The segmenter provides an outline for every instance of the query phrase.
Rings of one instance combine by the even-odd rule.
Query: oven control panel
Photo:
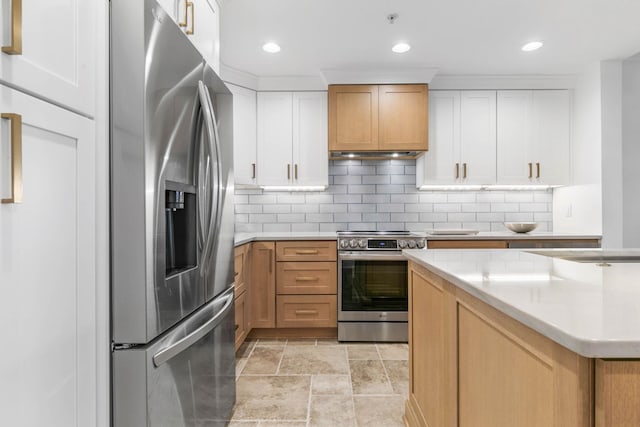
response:
[[[388,238],[366,237],[348,237],[340,238],[338,242],[339,248],[343,250],[389,250],[398,251],[404,249],[412,249],[416,248],[421,249],[426,246],[426,239],[419,237],[412,237],[404,236],[400,238]]]

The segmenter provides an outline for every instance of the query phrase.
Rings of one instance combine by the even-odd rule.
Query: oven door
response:
[[[408,301],[408,266],[406,258],[399,252],[386,253],[382,252],[369,253],[346,252],[338,254],[338,321],[407,321]]]

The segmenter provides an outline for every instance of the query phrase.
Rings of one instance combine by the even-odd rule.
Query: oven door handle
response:
[[[407,258],[401,253],[368,253],[348,252],[346,253],[339,253],[338,256],[339,260],[347,260],[378,261],[393,261],[406,260]]]

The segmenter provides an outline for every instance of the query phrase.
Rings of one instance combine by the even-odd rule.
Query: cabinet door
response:
[[[329,150],[334,151],[363,151],[376,150],[378,146],[378,86],[372,85],[334,85],[329,87],[329,114]]]
[[[379,89],[379,150],[391,151],[427,150],[428,122],[428,98],[427,85],[381,85]]]
[[[253,242],[251,252],[251,284],[250,288],[251,328],[274,328],[276,324],[275,301],[276,290],[275,285],[275,242]]]
[[[459,176],[460,167],[459,163],[460,155],[460,91],[436,91],[429,94],[429,136],[430,146],[428,151],[416,161],[416,172],[417,186],[433,184],[451,184],[457,182],[456,170]]]
[[[532,161],[534,165],[534,176],[536,183],[552,185],[570,184],[570,136],[571,116],[570,95],[568,90],[535,90],[533,94],[533,106],[532,147]]]
[[[256,153],[257,133],[256,128],[257,124],[256,119],[256,92],[254,91],[230,84],[227,85],[233,94],[233,127],[234,161],[234,177],[236,185],[240,185],[255,186],[257,182],[256,177],[257,170]]]
[[[327,92],[299,92],[293,94],[293,181],[294,185],[318,186],[328,186],[328,153],[327,130]]]
[[[496,91],[462,91],[461,96],[461,128],[460,175],[462,184],[494,184],[496,180]]]
[[[293,173],[292,156],[292,92],[258,92],[257,97],[258,110],[257,115],[258,130],[257,147],[257,156],[258,162],[257,179],[258,185],[291,185]]]
[[[25,425],[86,426],[95,425],[97,393],[96,376],[96,299],[95,160],[92,122],[78,115],[0,85],[0,112],[22,115],[21,138],[23,199],[20,204],[0,204],[0,334],[4,351],[0,372],[0,400],[3,408],[0,412],[0,425]],[[0,119],[0,192],[3,199],[10,197],[11,168],[8,163],[12,153],[10,120]]]
[[[497,105],[497,124],[498,128],[497,135],[497,178],[499,184],[533,184],[532,179],[534,175],[534,167],[531,150],[531,125],[533,91],[521,90],[523,91],[499,91]]]
[[[94,111],[94,61],[97,35],[94,22],[98,15],[95,11],[96,2],[83,0],[65,0],[29,1],[22,0],[22,19],[12,23],[15,11],[10,7],[17,2],[4,1],[0,2],[0,16],[3,22],[2,41],[3,50],[0,54],[0,82],[5,82],[85,114],[92,116]],[[9,54],[5,48],[12,45],[11,28],[17,32],[15,41],[21,40],[22,47],[21,54]]]
[[[190,0],[193,5],[193,23],[190,15],[186,32],[193,44],[199,51],[208,64],[219,74],[219,20],[218,7],[215,0]]]
[[[234,302],[235,304],[235,350],[237,351],[244,341],[248,333],[246,321],[247,307],[247,293],[245,292],[237,295]]]

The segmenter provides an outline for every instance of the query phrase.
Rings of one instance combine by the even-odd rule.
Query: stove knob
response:
[[[349,242],[349,246],[352,248],[356,248],[358,245],[357,241],[355,239],[351,239]]]
[[[409,248],[414,249],[416,246],[416,242],[414,240],[410,240],[409,242],[408,240],[408,244]]]
[[[358,246],[361,248],[366,248],[367,244],[367,241],[364,239],[360,239],[358,242]]]
[[[417,243],[417,247],[421,249],[425,247],[425,240],[419,240]]]
[[[348,247],[349,246],[349,242],[346,240],[340,240],[340,248],[344,249]]]
[[[404,240],[399,240],[398,243],[399,248],[402,249],[406,248],[407,246],[407,242]]]

